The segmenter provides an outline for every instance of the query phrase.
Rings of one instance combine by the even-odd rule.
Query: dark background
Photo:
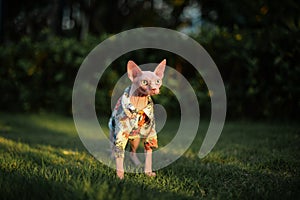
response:
[[[298,113],[300,105],[299,96],[300,88],[299,84],[300,70],[299,63],[300,33],[300,10],[298,0],[258,0],[254,1],[242,0],[196,0],[131,0],[100,1],[92,0],[45,0],[41,1],[27,0],[22,1],[12,0],[0,0],[0,43],[0,90],[1,94],[0,103],[0,110],[6,112],[53,112],[71,115],[72,89],[76,74],[83,60],[94,47],[107,38],[119,32],[134,28],[151,26],[168,28],[186,33],[202,45],[209,53],[219,68],[226,88],[228,104],[228,118],[233,119],[243,118],[252,119],[269,119],[292,120],[299,119]],[[130,58],[139,64],[151,62],[160,62],[163,58],[167,58],[169,66],[173,67],[185,76],[191,83],[197,94],[202,111],[208,116],[210,108],[209,93],[201,77],[188,62],[176,55],[166,52],[152,49],[145,49],[125,54],[114,62],[99,83],[103,87],[96,93],[96,112],[110,114],[110,99],[111,91],[118,78],[126,72],[126,63]],[[159,98],[169,112],[173,112],[175,104],[168,103],[175,97],[166,90],[164,94]]]

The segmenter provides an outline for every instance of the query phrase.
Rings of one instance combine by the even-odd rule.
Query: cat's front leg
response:
[[[145,167],[144,171],[146,175],[152,177],[156,176],[156,173],[152,171],[152,149],[147,149],[149,150],[145,150]]]
[[[123,164],[124,160],[124,157],[117,157],[116,160],[116,171],[118,178],[123,179],[124,177],[124,168]]]

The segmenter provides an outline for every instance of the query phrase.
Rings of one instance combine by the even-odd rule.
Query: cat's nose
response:
[[[159,92],[157,88],[152,88],[151,90],[152,94],[158,94]]]

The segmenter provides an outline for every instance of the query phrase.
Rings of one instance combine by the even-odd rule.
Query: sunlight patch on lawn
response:
[[[32,115],[29,120],[36,126],[39,127],[49,129],[47,130],[63,133],[68,135],[72,135],[77,134],[73,120],[66,118],[56,116],[48,117],[50,116],[38,115]]]

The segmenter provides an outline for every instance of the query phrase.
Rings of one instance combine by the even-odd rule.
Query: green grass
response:
[[[114,170],[102,164],[92,157],[84,148],[76,133],[72,119],[54,115],[22,115],[0,114],[0,199],[151,199],[296,199],[300,199],[300,150],[300,128],[298,124],[239,122],[227,122],[220,139],[211,153],[203,159],[196,157],[208,124],[202,121],[198,135],[189,150],[178,160],[169,166],[157,171],[157,178],[148,178],[141,174],[126,174],[124,182],[116,179]],[[174,136],[170,134],[176,125],[176,121],[170,121],[159,138],[161,144],[166,144]]]

